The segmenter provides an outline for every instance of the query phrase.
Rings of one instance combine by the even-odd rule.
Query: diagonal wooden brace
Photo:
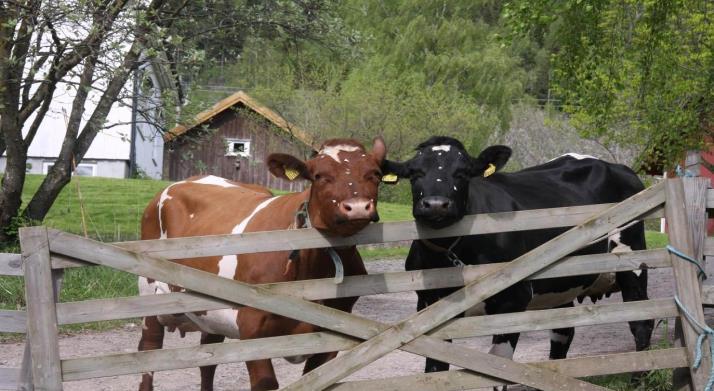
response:
[[[322,390],[377,359],[424,334],[482,301],[552,264],[566,255],[583,247],[591,241],[632,220],[665,202],[663,181],[596,215],[579,225],[523,255],[496,271],[486,274],[445,298],[417,313],[335,359],[308,373],[286,389],[296,390],[301,389]],[[535,386],[541,389],[565,389],[550,383],[547,387]]]
[[[291,296],[278,294],[263,288],[228,279],[162,259],[134,253],[114,246],[58,231],[52,230],[50,234],[50,248],[52,252],[72,257],[161,281],[181,286],[190,290],[310,323],[344,334],[366,340],[389,328],[389,325],[363,318]],[[583,389],[572,384],[578,381],[550,370],[515,362],[453,344],[428,336],[423,336],[400,348],[412,353],[435,358],[480,373],[512,382],[537,386],[546,389],[554,389],[551,384],[561,384],[560,390]],[[548,386],[543,386],[543,381],[538,379],[549,379]]]
[[[50,234],[50,250],[54,252],[184,287],[197,292],[314,324],[341,333],[364,339],[368,339],[389,330],[385,325],[290,296],[280,295],[258,287],[219,277],[213,274],[182,266],[162,259],[134,253],[121,248],[53,230]],[[527,365],[499,359],[487,354],[476,352],[426,336],[422,336],[401,348],[407,351],[428,356],[488,375],[501,378],[508,381],[530,385],[548,390],[599,389],[587,383],[572,379],[552,371],[533,368]],[[610,221],[608,211],[599,214],[607,219],[609,226],[615,227],[648,210],[645,205],[656,206],[663,201],[653,200],[654,190],[649,190],[645,196],[637,196],[634,202],[621,207],[618,211],[627,210],[633,216]],[[640,208],[643,212],[633,213]],[[592,238],[601,234],[593,233]],[[404,344],[399,343],[396,348]]]

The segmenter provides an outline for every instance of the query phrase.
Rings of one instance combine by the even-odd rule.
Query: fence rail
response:
[[[23,254],[0,254],[0,274],[23,276],[28,280],[28,311],[0,311],[0,332],[27,332],[33,363],[46,363],[48,372],[34,371],[34,384],[61,386],[61,382],[91,378],[341,350],[349,351],[290,386],[320,389],[331,385],[340,390],[386,387],[393,389],[413,389],[418,384],[441,384],[446,389],[475,388],[517,382],[549,390],[562,389],[596,389],[574,378],[664,368],[687,368],[691,362],[693,344],[688,339],[684,347],[532,363],[517,363],[491,356],[486,360],[474,360],[485,355],[462,346],[443,343],[442,339],[463,338],[501,333],[551,329],[680,316],[672,298],[615,304],[601,304],[448,320],[455,314],[506,285],[524,278],[534,279],[676,266],[682,270],[676,277],[681,293],[690,295],[694,303],[714,304],[714,288],[704,286],[700,297],[696,277],[682,274],[694,266],[684,265],[665,250],[645,250],[628,253],[570,256],[554,264],[557,259],[632,219],[658,218],[668,214],[670,229],[688,233],[694,220],[675,206],[664,208],[664,184],[622,204],[607,204],[467,216],[460,223],[442,230],[425,229],[411,221],[371,225],[351,238],[328,237],[313,229],[253,233],[104,244],[55,230],[23,229]],[[234,254],[373,243],[569,226],[577,226],[564,237],[550,242],[519,262],[369,275],[345,278],[343,284],[335,285],[332,279],[301,281],[252,286],[214,276],[209,276],[163,259]],[[175,349],[59,360],[56,338],[56,325],[235,307],[239,303],[319,325],[332,331]],[[461,287],[478,290],[478,298],[469,297],[474,303],[440,304],[425,323],[420,314],[410,321],[409,337],[401,334],[405,330],[323,307],[306,300],[412,291],[422,288]],[[55,304],[53,284],[63,268],[100,264],[188,288],[193,292]],[[395,348],[453,363],[467,370],[418,375],[373,381],[338,382],[347,374]],[[682,232],[679,247],[714,257],[714,239],[705,240],[700,228],[693,238]],[[0,367],[0,389],[16,388],[21,369]],[[714,190],[706,191],[697,205],[688,203],[692,215],[704,218],[705,207],[714,209]],[[674,185],[682,186],[680,180],[668,180],[667,196],[676,198]],[[687,370],[698,385],[705,371]],[[496,285],[483,276],[502,277]],[[691,188],[702,189],[704,181],[698,180]]]

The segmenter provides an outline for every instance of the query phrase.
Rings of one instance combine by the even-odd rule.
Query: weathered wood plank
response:
[[[691,227],[688,223],[687,218],[686,200],[682,179],[670,179],[665,181],[665,188],[666,198],[665,213],[669,229],[669,238],[670,244],[680,251],[692,257],[696,257]],[[682,303],[699,323],[705,324],[700,291],[700,281],[698,277],[698,268],[673,254],[672,255],[672,268],[674,273],[676,293]],[[707,382],[708,373],[711,363],[711,356],[707,349],[703,349],[703,357],[701,366],[697,369],[691,368],[689,372],[690,376],[688,380],[690,389],[695,390],[702,390]],[[682,319],[681,323],[683,331],[684,343],[687,348],[690,366],[694,361],[696,343],[698,335],[697,331],[687,320]],[[681,376],[675,375],[675,389],[681,389]]]
[[[485,275],[456,292],[412,316],[398,323],[355,348],[308,373],[286,389],[323,389],[417,337],[422,335],[478,303],[536,272],[552,264],[561,258],[606,234],[615,228],[625,224],[664,202],[663,183],[659,183],[616,205],[595,215],[586,221],[520,257],[495,272]],[[563,376],[546,375],[533,371],[519,383],[546,390],[601,389],[593,385]]]
[[[15,276],[19,276],[23,275],[22,268],[22,261],[21,254],[7,253],[0,253],[0,275]]]
[[[20,228],[19,234],[21,243],[25,277],[25,292],[27,304],[27,340],[30,345],[32,368],[32,377],[35,388],[42,390],[58,390],[62,388],[61,373],[58,338],[58,329],[55,302],[55,292],[49,253],[47,230],[43,227]]]
[[[296,336],[286,336],[199,346],[187,348],[171,349],[64,360],[62,364],[64,381],[106,376],[114,376],[141,372],[188,368],[198,366],[299,355],[304,355],[350,349],[358,344],[358,340],[331,333],[315,333]],[[543,330],[557,327],[584,326],[655,318],[672,317],[677,315],[677,309],[672,299],[658,299],[649,301],[581,306],[574,308],[536,311],[465,318],[454,320],[431,333],[432,337],[443,339],[490,335],[496,330],[500,332],[518,332],[530,330]]]
[[[0,368],[0,390],[17,390],[18,385],[17,379],[19,378],[19,372],[20,372],[19,368]]]
[[[235,362],[249,361],[258,359],[321,353],[347,349],[356,345],[358,340],[328,332],[315,333],[236,341],[182,348],[164,349],[159,350],[62,360],[63,380],[67,381],[128,374],[176,369]]]
[[[446,268],[346,277],[342,284],[336,285],[332,278],[258,285],[274,292],[298,297],[308,300],[315,300],[411,291],[425,289],[452,287],[460,287],[476,279],[480,275],[501,267],[500,263],[488,265],[468,266],[459,269],[453,268]],[[235,307],[232,303],[192,293],[169,293],[169,294],[124,298],[117,298],[65,303],[58,304],[58,319],[60,324],[67,324],[140,317],[146,316],[219,309]],[[645,266],[649,268],[670,267],[670,259],[665,250],[645,250],[628,253],[589,255],[568,257],[554,266],[529,277],[529,279],[540,279],[579,274],[589,274],[614,271],[635,270]]]
[[[584,305],[568,308],[540,310],[515,313],[469,317],[455,319],[432,331],[429,335],[442,339],[452,339],[492,335],[496,329],[499,334],[532,331],[549,330],[557,328],[586,326],[640,320],[673,317],[679,315],[673,299],[657,299],[636,302]]]
[[[704,250],[704,255],[706,256],[710,256],[710,257],[714,256],[714,237],[709,237],[705,239]]]
[[[0,332],[17,333],[25,333],[26,331],[27,320],[26,311],[0,310]]]
[[[684,188],[687,219],[692,235],[692,242],[695,258],[704,262],[704,256],[703,258],[705,244],[707,237],[707,229],[706,196],[710,182],[709,178],[698,177],[696,178],[682,178]]]
[[[269,290],[220,277],[158,258],[131,252],[115,246],[104,244],[85,238],[56,231],[50,242],[51,250],[57,253],[81,259],[183,287],[209,295],[310,323],[335,331],[363,339],[367,339],[378,334],[389,327],[384,324],[290,296],[277,295]],[[530,378],[551,379],[567,386],[571,381],[553,372],[534,368],[439,340],[432,337],[422,336],[401,348],[409,352],[432,357],[468,369],[507,380],[527,384],[541,384]]]
[[[708,305],[714,305],[714,286],[710,285],[705,285],[703,286],[702,287],[702,293],[701,291],[703,304]]]
[[[708,189],[706,195],[706,208],[709,209],[714,209],[714,189]]]
[[[30,347],[29,340],[26,338],[22,361],[21,362],[21,367],[19,368],[18,379],[18,391],[34,391],[34,385],[32,379],[32,369],[31,352]]]
[[[114,243],[114,245],[137,252],[170,259],[288,250],[390,242],[471,234],[477,234],[545,228],[574,226],[592,215],[608,208],[613,204],[602,204],[573,207],[485,214],[467,216],[459,222],[447,228],[436,230],[421,226],[412,221],[371,224],[355,235],[348,237],[330,237],[314,229],[306,229],[247,233],[238,235],[219,235],[185,238],[176,238]],[[662,212],[655,212],[644,216],[647,218],[661,216]],[[49,230],[50,238],[60,231]]]
[[[528,363],[537,366],[544,366],[569,376],[576,377],[597,376],[640,371],[645,371],[683,366],[687,365],[685,348],[675,348],[640,352],[607,354],[595,356],[536,362]],[[441,372],[428,373],[381,379],[354,381],[336,384],[328,390],[335,391],[356,391],[371,390],[394,391],[457,391],[495,387],[508,384],[498,380],[484,377],[466,370],[454,370]]]

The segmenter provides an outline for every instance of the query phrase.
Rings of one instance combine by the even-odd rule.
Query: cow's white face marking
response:
[[[438,182],[442,182],[442,179],[441,178],[437,178],[436,181]]]
[[[550,341],[562,344],[566,344],[568,342],[569,336],[557,333],[551,330],[550,333]]]
[[[209,185],[213,185],[220,186],[225,188],[238,187],[238,186],[229,182],[224,178],[218,177],[213,175],[209,175],[203,178],[190,182],[191,183],[204,184]]]
[[[453,187],[454,191],[458,191],[457,187],[455,186]]]
[[[438,169],[441,170],[443,169],[443,166],[438,166]]]
[[[340,162],[339,155],[340,152],[353,152],[361,149],[357,146],[351,145],[336,145],[334,146],[325,146],[320,150],[319,154],[326,155],[330,157],[339,163]]]
[[[442,151],[449,152],[451,148],[451,145],[440,145],[436,146],[432,146],[431,149],[433,151]]]
[[[192,213],[192,215],[191,213],[189,217],[192,219],[193,219],[195,215]]]
[[[506,341],[501,343],[492,345],[491,349],[490,349],[489,353],[497,356],[505,358],[512,359],[514,352],[514,350],[509,342]]]

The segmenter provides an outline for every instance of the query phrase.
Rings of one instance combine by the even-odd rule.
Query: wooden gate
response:
[[[27,311],[0,311],[0,331],[27,332],[27,347],[22,369],[0,371],[0,386],[59,391],[64,381],[341,350],[343,354],[284,388],[289,390],[352,389],[375,388],[452,390],[518,383],[544,390],[595,390],[604,389],[577,378],[590,376],[665,368],[686,368],[676,373],[677,381],[694,390],[702,390],[712,362],[707,348],[699,369],[692,369],[698,332],[689,321],[681,321],[681,347],[521,364],[443,340],[503,333],[681,316],[673,298],[465,318],[452,319],[476,304],[522,280],[672,266],[676,283],[676,296],[698,322],[704,323],[698,267],[663,249],[622,253],[566,257],[571,253],[633,220],[661,217],[663,208],[670,228],[670,245],[700,261],[706,249],[703,231],[708,194],[705,181],[673,179],[659,183],[620,203],[467,216],[456,225],[436,231],[408,222],[374,224],[350,238],[327,237],[313,229],[211,236],[106,244],[43,227],[21,229],[22,261],[26,286]],[[349,245],[569,226],[574,228],[509,263],[350,277],[337,286],[329,279],[260,285],[249,285],[172,263],[168,259]],[[229,308],[238,304],[257,308],[321,326],[326,332],[231,342],[165,351],[161,350],[61,360],[57,337],[58,325],[63,324]],[[63,268],[89,265],[102,265],[186,288],[185,293],[68,303],[56,303]],[[316,304],[309,300],[376,294],[442,287],[463,287],[450,296],[396,324],[385,324]],[[465,369],[372,381],[340,382],[343,378],[396,349],[431,357]],[[0,264],[0,274],[19,274],[19,258],[11,256]],[[705,298],[713,294],[705,289]]]

